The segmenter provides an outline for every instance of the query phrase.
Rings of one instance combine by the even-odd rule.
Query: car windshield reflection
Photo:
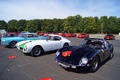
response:
[[[28,35],[24,34],[20,34],[19,37],[26,37]]]
[[[43,36],[39,39],[42,40],[48,40],[48,37],[47,36]]]

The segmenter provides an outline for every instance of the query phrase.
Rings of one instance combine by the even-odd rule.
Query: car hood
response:
[[[86,46],[69,46],[71,47],[66,47],[59,50],[60,51],[60,55],[56,57],[57,62],[58,61],[65,62],[71,64],[78,65],[80,60],[81,60],[81,58],[93,51],[96,49]],[[61,54],[66,51],[72,51],[72,53],[68,56],[65,57]]]
[[[23,49],[25,46],[25,44],[35,41],[33,40],[26,40],[28,41],[24,41],[19,44],[19,47]]]
[[[28,46],[33,46],[41,44],[43,44],[47,41],[45,40],[26,40],[28,41],[23,41],[18,43],[18,45],[20,48],[24,48],[26,44]]]

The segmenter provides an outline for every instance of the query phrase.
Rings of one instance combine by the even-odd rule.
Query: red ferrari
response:
[[[115,40],[115,36],[111,34],[108,34],[104,36],[104,39],[109,40]]]
[[[78,34],[78,36],[76,37],[81,38],[89,38],[89,34],[85,33],[81,33],[83,34]]]
[[[43,36],[45,34],[43,33],[38,33],[39,36]]]
[[[72,37],[72,34],[70,33],[65,33],[65,37]]]
[[[64,36],[64,33],[57,33],[57,35]]]

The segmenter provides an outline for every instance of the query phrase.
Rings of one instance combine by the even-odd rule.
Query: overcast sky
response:
[[[120,1],[118,0],[0,0],[0,20],[3,20],[8,21],[14,19],[18,20],[23,19],[29,20],[34,19],[45,19],[62,18],[67,18],[69,16],[74,16],[79,14],[80,15],[83,17],[94,16],[100,17],[101,16],[116,16],[118,19],[120,16]]]

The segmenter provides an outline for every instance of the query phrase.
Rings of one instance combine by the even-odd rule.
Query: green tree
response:
[[[43,20],[39,20],[39,25],[38,29],[39,31],[43,32]]]
[[[78,15],[76,15],[75,17],[76,21],[75,19],[76,22],[74,26],[74,30],[75,28],[74,33],[77,33],[75,32],[80,33],[83,31],[83,25],[84,27],[83,23],[83,19],[82,16]]]
[[[81,29],[81,33],[87,33],[85,29],[86,29],[88,22],[88,17],[84,17],[82,20],[82,21],[81,25],[82,23]]]
[[[7,24],[4,20],[0,20],[0,29],[5,29],[7,32]]]
[[[45,19],[43,23],[43,31],[46,32],[53,32],[54,27],[53,24],[53,20],[51,19]]]
[[[58,18],[50,19],[41,19],[27,20],[23,20],[25,19],[21,20],[17,21],[18,20],[10,20],[7,24],[6,26],[6,22],[2,21],[0,21],[0,28],[5,28],[8,26],[8,31],[21,31],[25,30],[23,31],[36,32],[38,31],[43,32],[59,32],[76,33],[105,33],[118,34],[120,31],[120,18],[118,18],[114,16],[110,16],[109,18],[106,16],[101,16],[100,18],[96,17],[83,17],[79,15],[74,15],[76,16],[68,16],[67,18],[63,19],[56,19]],[[4,24],[4,27],[3,26]]]
[[[117,18],[116,29],[115,33],[116,31],[116,34],[120,33],[120,18]]]
[[[63,19],[58,19],[54,18],[53,21],[53,25],[54,29],[53,27],[53,32],[63,32],[64,29],[63,24]]]
[[[105,33],[105,34],[109,32],[108,29],[109,31],[109,24],[108,17],[106,16],[101,16],[100,21],[101,22],[99,27],[100,31],[100,33]]]
[[[16,32],[17,31],[17,27],[16,26],[17,20],[10,20],[8,23],[8,31],[11,32]]]
[[[53,20],[53,28],[54,26],[53,32],[59,32],[59,20],[55,18]]]
[[[116,32],[117,27],[116,26],[117,22],[117,18],[113,16],[110,16],[108,21],[109,21],[107,32],[108,31],[107,33],[111,33],[110,34],[112,33],[115,34]]]
[[[95,33],[96,33],[97,28],[96,27],[97,24],[96,23],[95,19],[92,17],[88,17],[87,20],[87,25],[84,30],[84,32],[88,33],[92,33],[90,32]]]
[[[24,30],[26,27],[26,20],[21,20],[17,21],[16,25],[17,31],[24,31]]]
[[[100,21],[98,17],[94,17],[95,23],[95,29],[94,33],[100,33],[101,27],[100,29],[101,25]],[[92,32],[91,31],[91,33],[92,33]]]
[[[35,32],[39,31],[41,25],[40,24],[40,20],[39,19],[36,19],[28,21],[26,23],[26,29],[24,30],[31,32]]]
[[[76,31],[75,28],[75,26],[77,22],[76,16],[70,16],[66,18],[64,22],[64,32],[72,33]]]

